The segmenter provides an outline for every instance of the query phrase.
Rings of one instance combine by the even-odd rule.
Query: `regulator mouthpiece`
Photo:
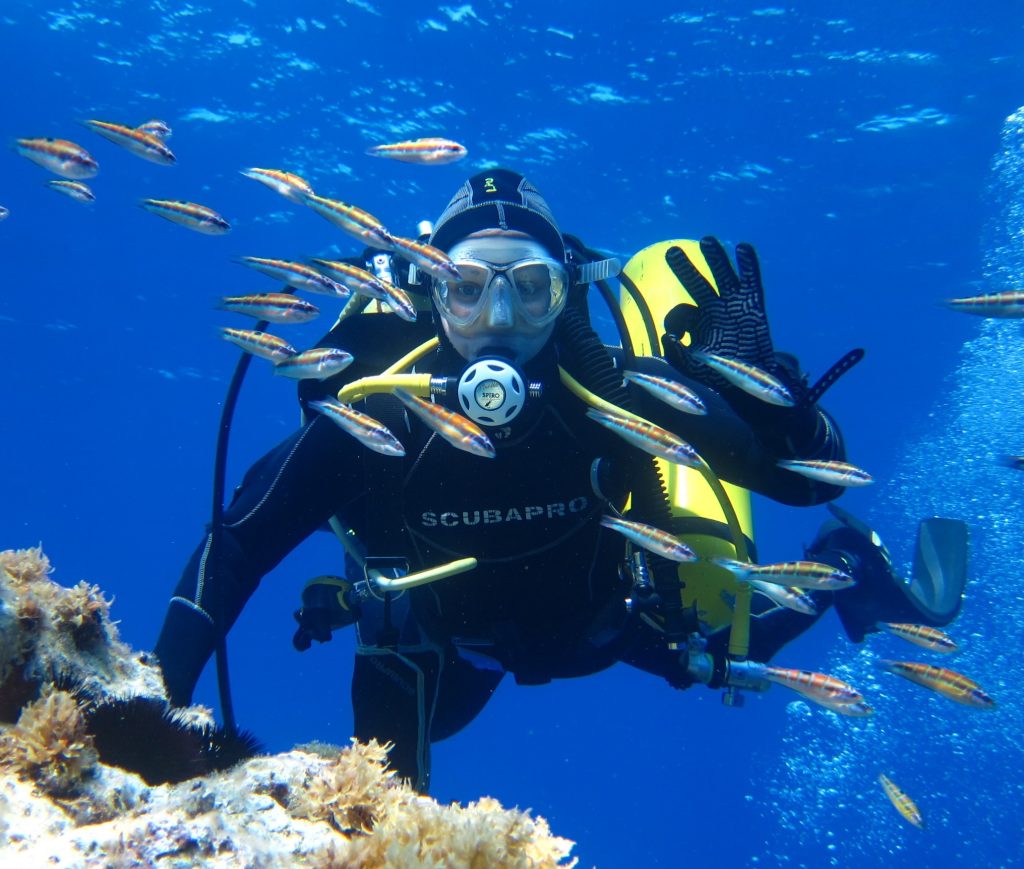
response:
[[[537,396],[540,392],[540,384],[527,384],[519,370],[507,360],[499,357],[484,357],[473,362],[465,370],[459,379],[457,389],[458,401],[463,413],[478,424],[491,427],[506,425],[516,418],[522,410],[528,396]]]

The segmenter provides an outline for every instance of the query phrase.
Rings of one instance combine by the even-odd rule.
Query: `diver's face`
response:
[[[454,262],[462,260],[480,261],[499,267],[488,283],[480,303],[480,309],[470,323],[459,323],[455,317],[449,318],[441,307],[442,328],[455,350],[468,361],[494,354],[506,356],[516,364],[522,364],[533,358],[548,341],[555,327],[555,319],[541,325],[531,322],[530,308],[524,308],[523,295],[510,282],[509,276],[500,271],[500,267],[521,261],[537,260],[554,262],[546,248],[531,238],[520,235],[489,234],[479,237],[470,237],[453,245],[447,253]],[[462,317],[458,298],[451,301],[452,314]]]

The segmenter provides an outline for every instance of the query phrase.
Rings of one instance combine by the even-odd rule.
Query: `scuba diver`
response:
[[[351,352],[353,365],[328,380],[301,383],[302,426],[250,467],[222,519],[197,548],[176,587],[155,649],[172,704],[188,705],[201,671],[264,576],[313,532],[329,524],[346,548],[346,575],[312,579],[303,592],[294,644],[301,651],[352,624],[358,636],[352,690],[356,738],[392,742],[390,765],[422,792],[430,785],[430,744],[455,734],[478,715],[507,672],[523,685],[592,674],[621,661],[664,678],[675,688],[745,686],[743,660],[765,662],[834,604],[850,638],[858,642],[881,621],[946,625],[959,611],[966,556],[959,523],[922,525],[912,586],[898,578],[876,534],[838,509],[806,553],[816,561],[841,568],[857,581],[852,589],[813,592],[814,614],[797,613],[752,593],[711,557],[756,560],[749,519],[749,491],[792,506],[818,505],[835,499],[843,489],[780,468],[781,459],[842,460],[845,452],[838,426],[816,401],[842,368],[810,388],[794,357],[773,350],[757,257],[750,245],[737,246],[735,268],[717,240],[668,242],[639,253],[624,269],[560,230],[547,203],[523,176],[505,169],[490,169],[468,179],[421,241],[447,254],[459,276],[434,277],[385,248],[368,250],[350,262],[395,279],[416,301],[421,316],[410,323],[377,306],[339,320],[320,344]],[[489,456],[458,449],[389,389],[417,377],[422,396],[481,425],[494,447]],[[702,458],[701,469],[669,467],[605,424],[609,418],[641,419],[683,437]],[[791,407],[774,406],[748,395],[701,363],[693,349],[743,361],[779,378],[796,398]],[[365,446],[315,409],[336,394],[391,430],[405,455],[384,455]],[[619,519],[652,526],[688,543],[701,558],[681,564],[628,543],[611,525]],[[606,346],[591,327],[587,296],[592,283],[609,302],[608,279],[618,275],[624,287],[622,307],[610,301],[622,346]],[[705,412],[684,413],[635,385],[640,374],[688,387]]]

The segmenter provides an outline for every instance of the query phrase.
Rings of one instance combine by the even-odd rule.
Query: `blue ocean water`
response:
[[[978,714],[876,673],[872,660],[907,652],[887,637],[852,647],[831,615],[779,657],[781,664],[846,674],[869,693],[877,715],[861,722],[807,707],[779,688],[730,710],[707,688],[682,693],[627,668],[534,689],[505,684],[473,726],[435,748],[433,794],[465,802],[484,794],[537,811],[573,840],[585,866],[1010,866],[1024,863],[1024,839],[1017,817],[1024,760],[1019,743],[1021,477],[993,462],[997,453],[1024,451],[1024,361],[1019,324],[979,322],[936,306],[939,298],[1019,287],[1023,265],[1024,139],[1021,7],[1016,3],[905,2],[560,4],[492,2],[441,5],[361,0],[347,2],[7,0],[0,6],[0,51],[7,79],[0,96],[3,137],[53,136],[77,140],[101,162],[94,206],[83,206],[45,188],[48,174],[6,149],[0,155],[1,254],[0,337],[6,361],[0,373],[0,547],[44,546],[64,584],[93,580],[111,592],[126,641],[152,646],[172,587],[208,519],[215,429],[236,352],[217,338],[219,295],[272,288],[230,261],[233,255],[300,257],[355,250],[331,225],[238,174],[244,166],[282,167],[306,177],[319,192],[358,204],[405,234],[437,214],[467,174],[497,164],[521,170],[545,193],[562,226],[594,246],[626,256],[655,240],[706,235],[756,244],[762,258],[774,339],[816,376],[851,346],[865,346],[867,359],[826,396],[855,460],[880,483],[844,496],[840,505],[871,520],[905,566],[919,517],[945,514],[971,523],[971,584],[956,634],[966,648],[956,664],[997,696],[998,711]],[[318,534],[268,576],[229,639],[237,718],[276,751],[312,738],[343,742],[350,736],[351,635],[300,655],[291,649],[292,613],[306,578],[339,568],[337,543]],[[293,386],[256,364],[246,385],[233,435],[228,483],[298,423]],[[155,116],[171,123],[178,166],[145,163],[77,125],[86,117],[136,124]],[[797,510],[757,502],[758,542],[764,560],[795,557],[826,515],[823,509]],[[368,145],[428,134],[449,136],[468,146],[469,158],[450,166],[409,166],[365,156]],[[218,209],[235,227],[225,238],[196,235],[135,208],[139,197],[191,199]],[[882,770],[913,794],[930,826],[919,832],[899,819],[874,781]],[[197,699],[216,706],[216,685],[208,672]],[[316,323],[293,332],[298,343],[319,337]]]

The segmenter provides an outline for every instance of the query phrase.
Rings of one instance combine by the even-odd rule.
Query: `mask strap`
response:
[[[574,283],[578,285],[587,284],[616,277],[621,271],[621,263],[616,257],[581,264],[575,270]]]

